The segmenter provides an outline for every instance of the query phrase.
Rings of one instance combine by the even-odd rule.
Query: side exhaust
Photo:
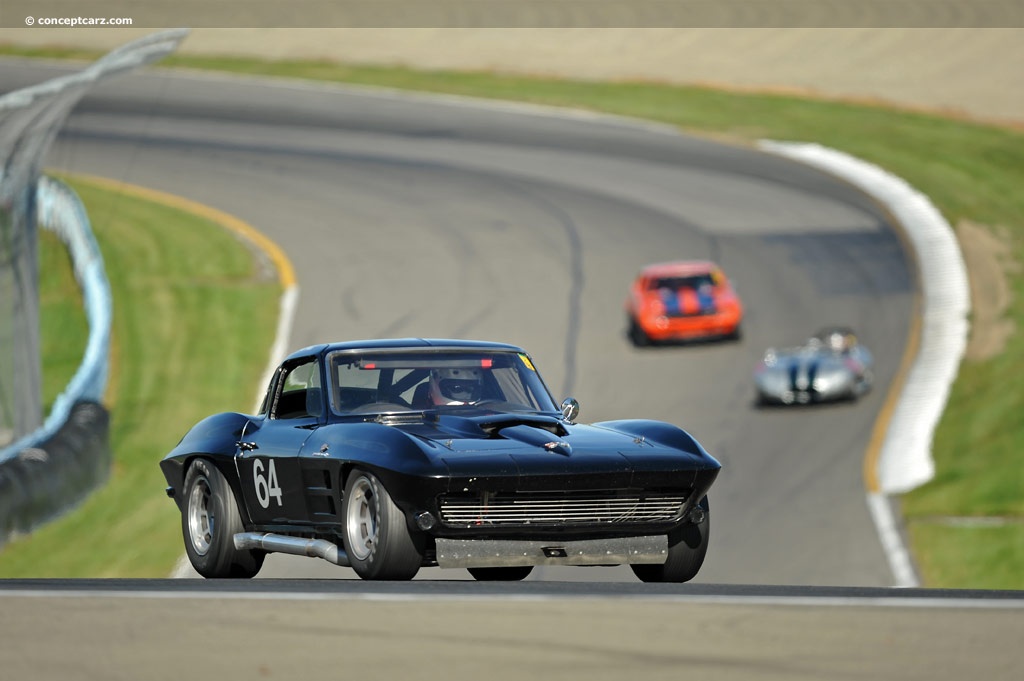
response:
[[[232,539],[236,550],[261,550],[273,553],[283,553],[311,557],[317,557],[343,567],[351,567],[348,557],[342,548],[335,544],[323,539],[306,539],[268,533],[249,532],[235,534]]]

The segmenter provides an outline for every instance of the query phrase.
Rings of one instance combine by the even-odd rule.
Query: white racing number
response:
[[[262,460],[254,460],[253,473],[256,495],[260,505],[264,508],[269,508],[271,497],[275,498],[279,507],[283,505],[282,498],[282,491],[278,484],[277,476],[274,461],[270,459],[266,477],[263,474],[264,466]]]

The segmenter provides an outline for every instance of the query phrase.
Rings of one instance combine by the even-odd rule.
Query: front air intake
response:
[[[548,526],[559,525],[582,526],[617,524],[641,524],[672,521],[679,518],[686,498],[686,494],[595,492],[568,493],[564,492],[546,493],[484,493],[472,495],[447,495],[442,498],[440,506],[442,522],[451,527],[503,526]]]

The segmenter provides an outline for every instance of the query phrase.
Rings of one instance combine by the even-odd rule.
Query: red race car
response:
[[[743,312],[741,301],[725,275],[715,263],[707,261],[678,261],[645,266],[633,282],[626,305],[630,340],[637,346],[644,346],[656,342],[724,338],[736,339],[740,337]]]

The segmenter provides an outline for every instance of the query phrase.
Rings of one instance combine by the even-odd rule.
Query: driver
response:
[[[430,379],[430,397],[433,404],[438,406],[449,405],[462,405],[474,403],[480,399],[482,386],[482,377],[481,370],[476,368],[445,368],[431,370]]]
[[[846,353],[850,348],[850,339],[843,333],[838,331],[834,331],[828,335],[828,345],[831,350],[838,353]]]

